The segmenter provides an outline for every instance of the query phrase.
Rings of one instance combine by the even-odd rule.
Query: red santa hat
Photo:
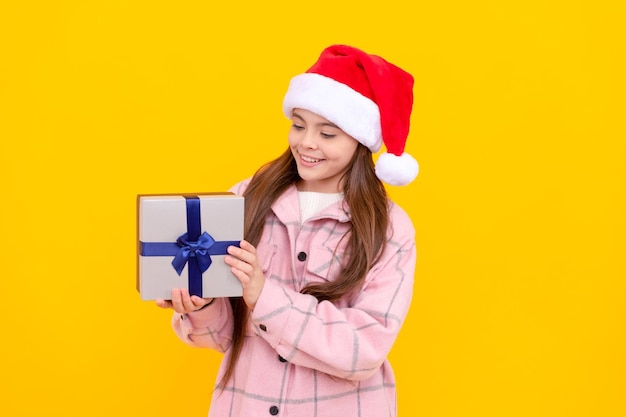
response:
[[[315,64],[304,73],[292,78],[283,102],[283,110],[286,116],[291,119],[293,109],[300,108],[314,112],[330,121],[375,153],[379,151],[384,143],[387,151],[379,156],[376,162],[376,175],[383,181],[392,185],[406,185],[413,181],[419,172],[418,163],[412,156],[404,152],[405,144],[408,136],[413,100],[413,77],[408,73],[378,56],[369,54],[348,45],[333,45],[323,50]]]

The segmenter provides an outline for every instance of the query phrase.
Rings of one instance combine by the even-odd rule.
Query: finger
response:
[[[253,262],[255,258],[255,254],[254,254],[247,250],[243,248],[235,247],[237,246],[229,246],[227,250],[228,254],[241,260],[249,263]]]
[[[172,302],[168,300],[160,299],[156,299],[155,302],[158,307],[166,309],[169,308],[173,308]]]
[[[240,247],[245,250],[251,253],[256,254],[256,248],[250,243],[245,240],[242,240],[240,243]]]
[[[242,271],[236,268],[232,267],[231,266],[231,271],[241,283],[245,288],[249,283],[250,283],[251,279],[249,275]]]
[[[255,262],[257,258],[257,251],[255,247],[247,241],[242,240],[239,247],[235,246],[230,246],[228,252],[233,255],[238,257],[250,263]]]
[[[192,296],[191,297],[191,302],[193,303],[194,307],[196,310],[202,307],[209,302],[205,299],[195,295],[194,295]]]
[[[183,288],[181,289],[182,303],[186,313],[194,311],[197,308],[192,301],[188,289]]]
[[[247,274],[253,274],[251,273],[255,270],[254,269],[253,265],[237,258],[233,256],[226,256],[225,259],[225,263],[231,267],[243,272]]]
[[[171,302],[172,302],[173,308],[177,313],[183,314],[185,313],[184,308],[182,297],[182,289],[178,288],[174,288],[173,290],[172,288],[172,298]]]

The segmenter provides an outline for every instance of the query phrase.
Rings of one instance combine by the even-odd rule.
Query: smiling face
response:
[[[288,139],[290,148],[297,165],[298,173],[302,179],[298,184],[298,190],[303,191],[313,191],[327,193],[341,192],[343,187],[341,183],[342,177],[347,170],[358,145],[357,141],[328,120],[307,110],[295,108],[292,115],[292,125],[289,132]]]

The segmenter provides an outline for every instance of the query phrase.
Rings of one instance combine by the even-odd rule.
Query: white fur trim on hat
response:
[[[342,130],[367,147],[373,152],[379,152],[383,143],[382,138],[379,109],[375,102],[344,84],[327,77],[314,73],[303,73],[292,78],[287,92],[283,101],[283,112],[291,120],[293,109],[300,108],[311,111],[335,124]]]
[[[412,156],[407,153],[404,153],[400,156],[389,153],[382,153],[377,159],[375,167],[377,177],[384,182],[391,185],[400,186],[406,185],[412,182],[417,177],[419,170],[419,166],[417,162]]]

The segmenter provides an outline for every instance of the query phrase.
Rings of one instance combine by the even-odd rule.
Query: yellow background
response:
[[[0,414],[4,416],[205,416],[220,355],[183,346],[170,329],[170,313],[140,300],[135,290],[135,197],[136,193],[223,191],[285,148],[288,125],[279,108],[289,77],[305,70],[328,43],[348,43],[381,55],[415,74],[415,105],[407,150],[419,160],[422,173],[410,187],[389,187],[390,195],[413,216],[419,253],[413,309],[390,356],[397,372],[400,416],[626,416],[625,351],[626,244],[625,11],[621,1],[459,0],[372,3],[351,1],[258,2],[78,1],[4,1],[0,7],[0,331]]]

